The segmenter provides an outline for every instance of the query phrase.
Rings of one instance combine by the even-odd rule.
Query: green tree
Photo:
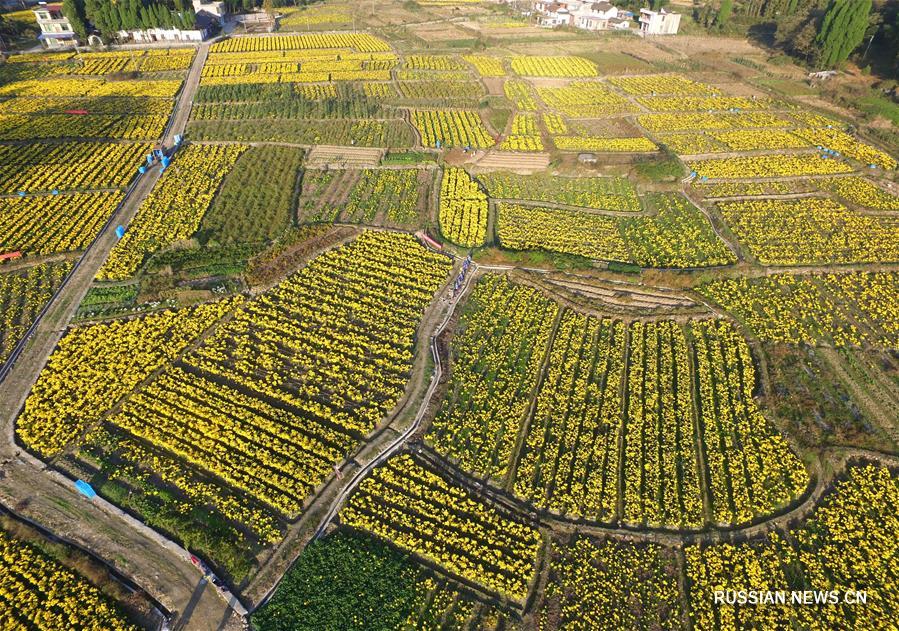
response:
[[[832,0],[824,16],[816,42],[820,49],[819,62],[826,67],[832,67],[846,60],[852,52],[863,40],[868,24],[868,17],[871,10],[872,0]]]
[[[69,21],[74,31],[80,40],[85,40],[87,36],[87,29],[83,3],[78,0],[63,0],[62,5],[62,13]]]
[[[733,10],[733,0],[721,0],[721,1],[715,20],[716,25],[719,29],[725,26],[730,18]]]

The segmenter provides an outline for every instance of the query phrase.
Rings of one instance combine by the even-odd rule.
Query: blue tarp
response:
[[[94,499],[97,495],[96,493],[90,484],[80,479],[76,481],[75,485],[78,491],[89,499]]]

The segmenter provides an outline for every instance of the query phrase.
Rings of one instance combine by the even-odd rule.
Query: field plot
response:
[[[530,393],[535,386],[544,351],[559,308],[536,290],[511,283],[503,277],[490,275],[478,282],[466,306],[460,326],[453,343],[453,365],[447,398],[433,422],[428,439],[439,451],[459,461],[465,470],[500,479],[506,475],[519,426],[527,411]]]
[[[122,198],[120,192],[102,192],[98,193],[81,193],[4,198],[0,199],[0,250],[17,251],[42,255],[82,250],[90,243]]]
[[[638,545],[607,540],[594,542],[586,538],[580,537],[569,545],[554,545],[550,582],[547,586],[540,614],[547,616],[552,612],[560,617],[558,625],[566,629],[587,630],[605,628],[611,624],[617,628],[640,629],[660,629],[679,628],[683,623],[683,612],[677,580],[676,562],[673,551],[654,544]]]
[[[414,169],[364,169],[328,170],[307,169],[303,175],[301,196],[299,200],[298,216],[299,222],[335,221],[401,227],[415,227],[425,223],[428,215],[428,197],[434,178],[433,171]]]
[[[479,188],[477,182],[472,180],[468,173],[462,169],[448,166],[444,171],[441,184],[439,204],[439,218],[441,233],[451,241],[465,247],[476,247],[483,244],[487,238],[488,212],[487,196]]]
[[[476,174],[477,180],[483,184],[493,199],[547,202],[589,208],[622,211],[637,211],[641,208],[639,199],[632,183],[628,179],[617,177],[566,177],[537,174],[530,176],[522,176],[504,172],[489,172]]]
[[[444,628],[458,628],[493,629],[508,617],[502,612],[488,605],[481,604],[454,584],[423,569],[408,553],[401,552],[364,533],[339,530],[321,541],[313,542],[290,571],[269,603],[253,615],[253,624],[261,631],[288,627],[350,629],[380,628],[437,630]],[[359,611],[368,612],[361,620]]]
[[[787,504],[802,492],[809,478],[785,441],[762,416],[752,398],[755,379],[748,347],[728,324],[696,321],[685,327],[671,321],[625,323],[564,310],[556,328],[550,333],[548,319],[560,309],[531,288],[513,284],[501,277],[488,276],[480,280],[464,313],[453,348],[454,366],[446,399],[433,423],[429,439],[434,446],[472,472],[501,481],[511,471],[513,492],[545,510],[601,521],[697,528],[708,522],[741,523]],[[711,496],[706,496],[701,480],[702,462],[709,468]],[[515,437],[524,432],[519,455],[514,454]],[[516,300],[527,300],[528,310],[520,314]],[[619,471],[623,468],[623,487],[619,488]],[[497,317],[507,309],[515,316]],[[537,376],[545,361],[544,377]]]
[[[542,543],[541,535],[535,528],[477,500],[465,489],[449,482],[408,455],[402,454],[392,459],[360,484],[358,491],[341,511],[340,518],[344,524],[367,530],[394,543],[399,547],[432,560],[449,573],[516,600],[524,600],[534,575],[537,553]]]
[[[738,237],[762,263],[775,265],[829,263],[865,263],[894,262],[899,260],[899,218],[892,216],[881,216],[854,211],[829,198],[808,197],[796,200],[763,199],[718,203],[719,209]]]
[[[61,284],[62,280],[71,267],[71,263],[48,263],[33,266],[23,270],[4,272],[0,267],[0,365],[5,362],[21,338],[30,327],[43,306],[47,303]]]
[[[147,256],[178,241],[190,238],[199,228],[203,217],[209,207],[221,181],[247,147],[242,145],[219,145],[211,147],[196,145],[191,145],[179,151],[172,163],[145,201],[125,235],[115,246],[98,274],[103,280],[125,280],[136,272]]]
[[[0,145],[0,193],[33,193],[54,191],[123,188],[136,175],[138,167],[145,162],[144,157],[150,150],[150,145],[94,142],[74,142],[65,144],[47,143],[32,143],[22,147]]]
[[[874,345],[884,348],[899,349],[899,312],[894,299],[899,291],[899,275],[893,272],[859,273],[804,275],[777,274],[757,279],[738,278],[715,281],[698,287],[700,292],[732,313],[756,335],[767,340],[795,344],[802,343],[811,344],[826,343],[838,346]]]
[[[498,237],[503,246],[516,250],[546,250],[579,255],[589,258],[636,263],[648,267],[698,267],[729,264],[735,261],[735,256],[718,237],[706,217],[694,206],[678,195],[660,194],[649,199],[657,210],[651,215],[630,218],[556,208],[534,207],[511,203],[498,203]]]
[[[251,37],[215,43],[204,68],[202,81],[192,113],[188,131],[198,140],[231,140],[288,142],[304,145],[326,144],[383,147],[409,147],[413,145],[413,134],[401,111],[387,107],[387,94],[363,86],[386,86],[395,94],[393,86],[382,82],[391,81],[391,70],[400,62],[385,41],[367,34],[324,33],[291,36]],[[414,98],[431,90],[428,85],[408,85],[408,95]],[[447,98],[474,94],[469,88],[448,89]]]
[[[270,146],[251,147],[237,159],[231,173],[224,179],[221,189],[200,223],[200,229],[203,235],[224,243],[270,241],[285,231],[291,223],[293,210],[299,191],[300,169],[303,157],[302,150],[290,147]]]
[[[212,304],[197,313],[178,312],[79,329],[64,338],[19,419],[19,439],[43,455],[52,457],[70,441],[87,440],[77,457],[100,468],[121,462],[116,479],[99,488],[115,502],[127,505],[154,524],[197,546],[239,583],[251,569],[255,546],[279,539],[279,520],[296,518],[305,498],[380,421],[402,395],[411,365],[413,337],[423,310],[449,270],[447,259],[424,250],[411,236],[392,233],[365,233],[350,244],[319,256],[299,272],[253,300]],[[155,331],[154,353],[135,353],[120,344],[119,336],[137,344],[136,331]],[[213,321],[230,310],[231,317],[205,335],[201,313]],[[177,502],[211,508],[178,517]],[[59,416],[56,405],[64,407],[65,423],[48,422]],[[190,328],[178,323],[179,313],[191,321]],[[96,340],[104,340],[107,349],[98,354]],[[123,375],[112,366],[130,365]],[[168,493],[157,498],[159,485]]]
[[[7,629],[35,628],[40,629],[93,628],[114,631],[137,631],[138,627],[129,621],[120,607],[82,576],[67,568],[30,543],[18,539],[0,528],[0,622]]]
[[[724,544],[705,547],[691,546],[685,548],[690,610],[695,624],[704,628],[715,629],[782,626],[786,622],[809,628],[838,626],[848,619],[865,628],[879,628],[898,604],[895,590],[878,588],[895,584],[889,567],[896,552],[894,532],[899,513],[899,481],[887,468],[869,466],[850,467],[847,475],[815,511],[806,523],[784,535],[773,533],[759,543],[734,545]],[[842,602],[816,610],[802,606],[713,605],[712,591],[722,589],[805,590],[809,584],[820,590],[869,590],[868,603],[860,608]]]

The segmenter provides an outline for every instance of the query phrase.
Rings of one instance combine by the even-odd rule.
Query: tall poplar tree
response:
[[[820,63],[826,67],[832,67],[846,60],[852,52],[863,40],[868,23],[868,18],[872,5],[872,0],[832,0],[824,16],[816,41],[820,49]]]

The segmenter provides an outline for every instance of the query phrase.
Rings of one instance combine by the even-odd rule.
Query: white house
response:
[[[73,46],[77,43],[76,36],[68,19],[63,15],[61,4],[48,4],[42,1],[33,10],[41,32],[39,39],[43,47],[49,49],[59,49]]]
[[[670,13],[662,9],[658,11],[654,11],[647,9],[641,9],[639,19],[641,35],[672,35],[677,33],[681,15],[676,13]]]
[[[604,0],[596,2],[585,2],[581,0],[558,0],[551,2],[547,0],[538,0],[534,5],[534,9],[538,16],[537,21],[538,25],[549,28],[560,26],[573,26],[577,28],[593,31],[603,30],[612,28],[616,29],[629,28],[629,22],[618,18],[618,8]]]
[[[211,36],[214,32],[215,24],[219,21],[206,11],[197,13],[194,29],[162,28],[156,28],[133,30],[122,30],[117,33],[118,39],[122,41],[132,41],[136,43],[163,42],[201,42]]]
[[[608,2],[604,1],[592,2],[584,4],[572,13],[574,24],[577,28],[593,31],[609,29],[609,21],[618,17],[618,9]]]

